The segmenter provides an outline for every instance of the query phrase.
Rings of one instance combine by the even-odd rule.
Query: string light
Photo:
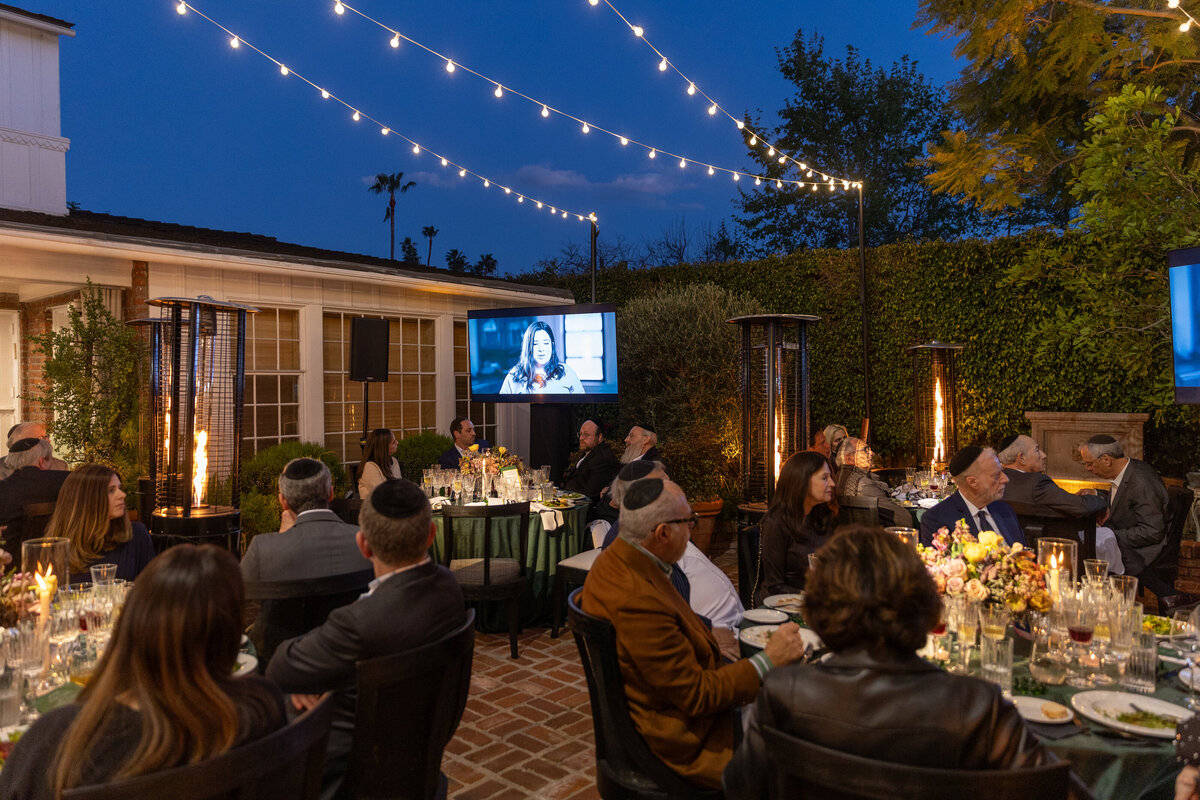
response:
[[[635,36],[640,38],[643,37],[644,31],[642,27],[638,26],[633,26],[632,30]]]
[[[230,43],[231,48],[236,49],[239,47],[239,37],[235,36],[231,38]]]
[[[653,160],[656,156],[656,150],[652,148],[649,152],[649,158]]]
[[[550,114],[548,107],[545,105],[542,106],[541,116],[544,118],[548,118]]]
[[[715,116],[718,109],[715,103],[713,105],[709,107],[708,112],[710,116]]]
[[[493,95],[497,98],[501,98],[503,96],[503,92],[502,88],[500,84],[496,84],[496,87]]]
[[[334,9],[336,13],[340,15],[344,14],[345,10],[343,5],[340,1],[335,3]]]
[[[584,134],[590,133],[589,132],[591,127],[587,124],[589,123],[584,122],[581,129]]]
[[[687,90],[687,95],[691,96],[695,95],[696,91],[696,87],[694,83],[690,83]]]
[[[394,48],[398,48],[400,43],[400,39],[398,34],[394,36],[390,41],[390,45]]]
[[[659,63],[658,67],[660,71],[666,71],[669,65],[666,59],[664,57]]]
[[[682,169],[686,167],[686,163],[685,159],[681,158],[679,162],[679,167]]]
[[[455,70],[455,65],[453,61],[447,59],[445,68],[448,73],[453,73]]]
[[[417,142],[395,131],[390,127],[355,108],[345,100],[335,95],[306,77],[289,69],[277,59],[239,36],[214,19],[208,16],[186,0],[181,0],[175,8],[181,15],[190,10],[231,37],[230,41],[236,40],[267,60],[278,66],[282,74],[287,75],[291,74],[320,93],[323,98],[333,100],[352,112],[352,119],[357,123],[363,116],[380,127],[381,134],[385,136],[392,134],[411,145],[413,154],[419,154],[421,149]],[[492,181],[460,164],[450,161],[447,157],[432,153],[441,160],[442,167],[451,166],[458,170],[460,177],[473,176],[482,181],[484,188],[490,188]],[[564,220],[574,213],[581,222],[586,217],[578,213],[559,209]],[[511,187],[498,184],[507,196],[514,192]],[[595,212],[590,212],[586,218],[591,221],[596,221]],[[523,203],[526,196],[518,194],[517,201]],[[541,201],[537,201],[539,209],[543,205]],[[346,6],[339,1],[338,5]]]

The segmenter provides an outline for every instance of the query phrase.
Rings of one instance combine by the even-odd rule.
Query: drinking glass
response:
[[[459,472],[454,474],[451,484],[452,496],[456,505],[464,505],[465,501],[463,495],[463,485],[461,475]]]
[[[14,664],[23,677],[22,695],[23,719],[32,719],[37,713],[34,705],[34,701],[42,685],[42,679],[49,652],[49,626],[40,624],[33,617],[18,621],[16,629],[16,643],[14,653]]]
[[[1003,640],[1006,636],[1009,614],[1004,605],[999,603],[995,603],[980,606],[980,613],[982,634],[985,638],[995,641]]]
[[[949,649],[946,642],[949,617],[949,611],[948,600],[946,596],[940,596],[940,612],[938,620],[930,633],[926,648],[927,657],[931,660],[938,662],[946,662],[949,657]],[[814,555],[810,555],[811,560]]]
[[[884,531],[897,537],[905,544],[915,547],[918,542],[918,530],[914,528],[904,527],[885,527]]]
[[[17,665],[17,639],[7,631],[0,629],[0,728],[6,728],[19,724],[21,720],[21,700],[23,684],[23,677]]]
[[[999,640],[984,639],[982,644],[981,655],[982,679],[998,684],[1001,689],[1003,697],[1012,698],[1012,675],[1013,641],[1007,638]]]
[[[1110,641],[1108,647],[1110,658],[1105,661],[1115,663],[1115,670],[1118,681],[1124,675],[1135,634],[1142,630],[1142,612],[1139,604],[1125,604],[1118,595],[1117,601],[1110,610]]]
[[[62,537],[28,539],[22,543],[22,571],[31,574],[40,574],[51,579],[52,586],[55,590],[59,585],[67,586],[69,573],[68,566],[70,540]]]
[[[1056,605],[1060,602],[1061,596],[1072,584],[1075,577],[1078,549],[1078,542],[1073,540],[1044,537],[1037,540],[1037,564],[1045,571],[1047,588],[1052,600]]]
[[[432,496],[433,486],[432,468],[424,468],[422,475],[422,485],[426,495],[428,496]]]
[[[912,467],[905,467],[905,476],[906,486],[910,489],[914,487],[916,478],[916,469]]]
[[[1109,582],[1114,591],[1118,593],[1126,605],[1131,604],[1136,600],[1137,588],[1137,577],[1126,575],[1110,575]]]
[[[1093,641],[1098,611],[1093,595],[1085,585],[1062,591],[1062,608],[1071,642],[1074,666],[1072,673],[1068,678],[1067,684],[1075,688],[1091,688],[1096,685],[1094,663],[1089,649]]]
[[[1131,650],[1122,683],[1124,687],[1143,694],[1154,694],[1158,659],[1157,638],[1153,632],[1141,630],[1134,633]]]
[[[1102,583],[1107,576],[1109,564],[1106,560],[1100,559],[1084,559],[1084,564],[1085,576],[1089,582]]]
[[[965,674],[969,668],[971,652],[975,645],[976,635],[979,625],[979,615],[978,604],[974,603],[965,594],[947,595],[948,618],[949,626],[954,630],[958,644],[958,652],[957,671]]]
[[[1049,685],[1061,685],[1066,677],[1067,665],[1064,655],[1058,651],[1054,634],[1049,615],[1030,613],[1030,630],[1033,638],[1033,642],[1029,665],[1031,676],[1036,680]]]

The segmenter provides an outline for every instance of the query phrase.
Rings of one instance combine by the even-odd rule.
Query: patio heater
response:
[[[807,350],[807,327],[821,318],[815,316],[786,314],[745,316],[727,321],[738,324],[741,336],[742,452],[743,502],[748,505],[770,503],[782,464],[794,453],[806,448],[810,439],[809,394],[809,364]]]
[[[928,463],[932,472],[942,471],[958,449],[957,431],[958,417],[958,391],[955,360],[964,345],[935,341],[910,347],[906,350],[913,355],[914,400],[915,454],[918,467]]]
[[[150,325],[151,375],[150,388],[154,433],[150,473],[154,509],[150,520],[153,533],[166,535],[166,545],[187,541],[222,544],[236,554],[239,525],[239,487],[244,391],[246,319],[256,308],[201,296],[197,298],[156,298],[146,303],[161,310],[158,319]]]

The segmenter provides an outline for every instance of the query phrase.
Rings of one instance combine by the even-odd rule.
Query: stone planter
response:
[[[691,535],[691,540],[705,555],[709,555],[709,550],[718,519],[724,504],[721,499],[707,501],[694,501],[690,504],[693,511],[699,518],[697,526]]]

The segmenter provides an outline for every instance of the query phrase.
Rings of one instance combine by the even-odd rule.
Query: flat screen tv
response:
[[[477,310],[468,311],[468,338],[471,398],[476,401],[535,403],[594,403],[617,402],[618,394],[615,305],[607,304]]]
[[[1169,251],[1168,258],[1175,395],[1176,404],[1200,404],[1200,247]]]

